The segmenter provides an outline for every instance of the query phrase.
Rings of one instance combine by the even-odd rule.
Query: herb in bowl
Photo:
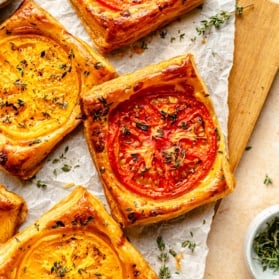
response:
[[[264,230],[257,234],[253,242],[253,249],[257,256],[257,260],[262,264],[263,270],[271,269],[275,271],[279,271],[279,216],[276,216],[269,222]]]

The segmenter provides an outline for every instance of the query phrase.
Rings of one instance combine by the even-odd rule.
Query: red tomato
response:
[[[209,112],[203,103],[192,97],[187,91],[193,89],[189,88],[184,92],[170,91],[151,91],[143,95],[138,94],[117,106],[110,115],[109,124],[108,146],[110,163],[117,178],[126,188],[140,195],[155,199],[165,199],[180,196],[194,188],[207,174],[212,166],[217,153],[217,146],[218,136]]]

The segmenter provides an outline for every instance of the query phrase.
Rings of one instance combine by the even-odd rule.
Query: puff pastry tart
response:
[[[140,279],[155,279],[157,276],[138,251],[126,238],[119,226],[106,211],[102,203],[88,192],[84,187],[79,186],[68,196],[38,219],[35,223],[18,234],[3,245],[0,249],[0,279],[6,279],[71,278],[87,278]]]
[[[129,45],[139,39],[174,20],[176,18],[202,4],[204,0],[132,0],[70,0],[73,6],[79,15],[85,27],[90,35],[96,46],[101,52],[106,53],[118,48]]]
[[[115,72],[111,65],[82,41],[68,33],[60,23],[44,10],[32,1],[26,0],[13,15],[0,26],[0,156],[0,167],[13,175],[26,179],[32,177],[41,166],[42,161],[60,140],[73,130],[80,122],[79,95],[93,86],[116,76]]]
[[[106,82],[101,86],[97,86],[82,96],[81,106],[86,118],[84,123],[85,127],[85,133],[91,154],[102,179],[108,202],[112,210],[112,215],[123,227],[139,224],[145,224],[164,220],[176,217],[200,205],[217,200],[231,192],[234,186],[234,181],[228,161],[225,141],[217,119],[211,99],[203,82],[196,69],[193,56],[189,54],[173,58]]]
[[[6,241],[10,238],[16,233],[19,226],[25,221],[27,213],[27,206],[25,200],[20,196],[15,193],[8,191],[5,186],[0,184],[0,218],[1,222],[0,231],[0,244]]]

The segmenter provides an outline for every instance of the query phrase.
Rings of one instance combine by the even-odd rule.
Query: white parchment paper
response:
[[[139,54],[129,50],[120,54],[108,55],[107,57],[119,74],[131,72],[146,65],[189,52],[194,54],[199,71],[206,84],[213,99],[216,112],[225,135],[227,135],[228,108],[227,104],[228,92],[228,77],[232,66],[234,46],[234,16],[218,30],[213,29],[207,37],[206,42],[202,44],[202,38],[196,33],[196,27],[200,27],[202,21],[221,11],[233,11],[236,2],[232,0],[206,0],[202,9],[197,9],[157,32],[141,40],[147,48]],[[100,198],[108,208],[97,173],[88,151],[81,126],[65,139],[51,154],[44,164],[44,166],[32,181],[25,182],[0,171],[0,183],[4,184],[10,190],[22,195],[27,202],[29,210],[28,218],[21,229],[33,223],[44,212],[70,193],[76,185],[83,185],[93,194]],[[171,272],[171,278],[178,279],[198,279],[204,277],[206,259],[208,248],[206,243],[214,212],[214,204],[209,204],[196,209],[178,219],[132,231],[128,235],[131,240],[158,274],[162,263],[158,258],[161,252],[157,246],[156,240],[158,236],[162,236],[169,258],[166,263]],[[94,47],[80,20],[73,10],[69,1],[65,0],[37,0],[36,2],[48,11],[62,23],[69,32],[79,37]],[[175,251],[179,260],[175,259],[168,251]],[[188,246],[182,244],[189,243],[194,244],[194,249],[190,250]],[[66,172],[62,170],[66,164],[70,170]]]

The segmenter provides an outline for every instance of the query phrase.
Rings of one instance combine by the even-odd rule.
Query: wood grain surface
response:
[[[246,147],[251,134],[263,106],[279,67],[279,6],[278,1],[258,0],[240,0],[237,4],[244,7],[254,2],[254,7],[244,10],[243,15],[236,18],[235,50],[233,67],[229,79],[229,102],[230,113],[228,126],[229,132],[229,143],[230,161],[233,169],[236,168]]]

